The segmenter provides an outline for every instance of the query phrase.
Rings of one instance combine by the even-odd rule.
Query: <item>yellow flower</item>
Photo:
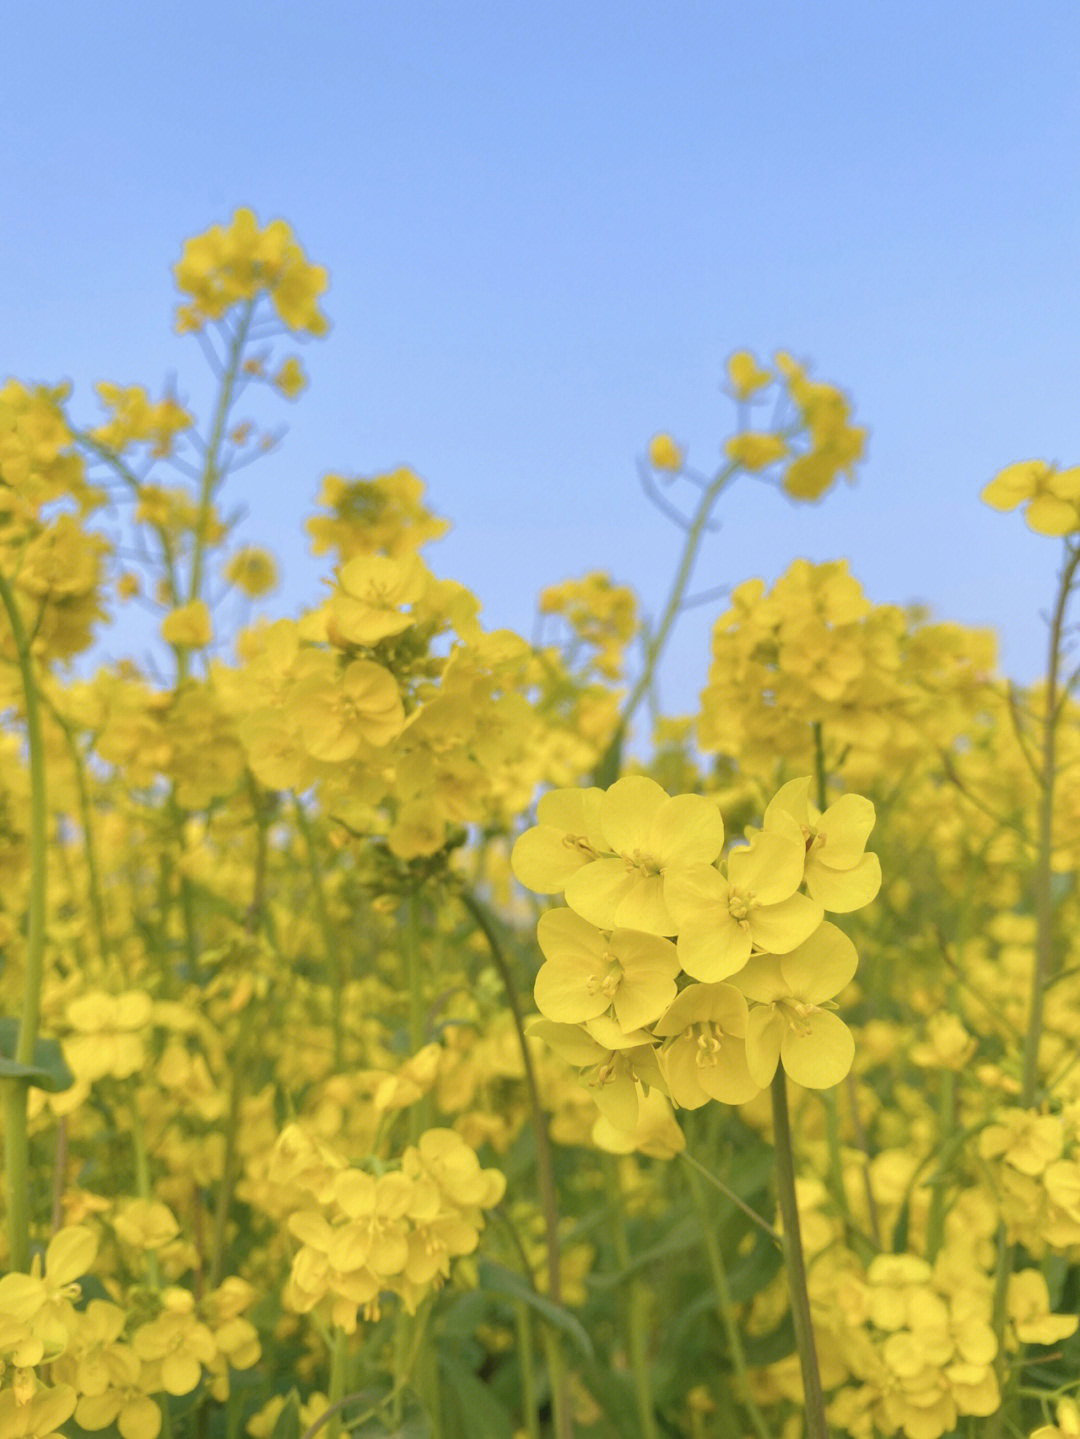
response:
[[[746,1042],[748,1069],[761,1089],[770,1085],[779,1061],[795,1083],[814,1089],[830,1088],[844,1078],[850,1070],[855,1050],[854,1039],[844,1022],[825,1005],[850,982],[859,961],[853,944],[837,927],[825,921],[810,939],[786,955],[754,955],[732,981],[749,999],[757,1001],[747,1020]]]
[[[188,648],[203,648],[210,644],[213,634],[211,619],[207,605],[203,600],[197,599],[172,611],[161,623],[161,636],[171,645]]]
[[[844,794],[822,814],[809,800],[810,778],[793,779],[779,790],[765,811],[764,828],[805,844],[805,882],[810,895],[831,913],[851,912],[869,903],[880,889],[881,871],[877,855],[864,853],[865,845],[875,822],[875,806],[859,794]]]
[[[583,789],[556,789],[544,794],[537,805],[537,824],[521,835],[514,844],[511,854],[511,867],[517,880],[528,889],[538,893],[561,893],[570,877],[579,869],[607,850],[600,823],[600,804],[604,791],[594,787]]]
[[[631,928],[659,935],[676,934],[676,926],[664,898],[666,878],[693,863],[712,864],[723,845],[723,822],[716,803],[697,795],[681,795],[670,799],[658,783],[644,776],[630,776],[617,781],[605,793],[600,804],[600,819],[607,850],[618,857],[596,859],[572,873],[564,890],[567,905],[599,928]]]
[[[796,892],[803,878],[804,848],[783,835],[758,833],[749,845],[733,850],[728,857],[728,879],[710,865],[698,864],[675,871],[666,881],[664,894],[677,925],[679,956],[684,970],[694,978],[709,983],[725,979],[742,968],[754,948],[774,953],[786,953],[810,937],[825,916],[821,904]]]
[[[657,1037],[671,1037],[660,1053],[660,1066],[674,1102],[684,1108],[698,1108],[711,1098],[726,1104],[741,1104],[755,1097],[762,1088],[749,1073],[744,1039],[747,1031],[747,1004],[742,992],[727,983],[693,984],[682,991],[653,1028]]]
[[[640,1153],[649,1157],[668,1159],[683,1151],[686,1146],[685,1137],[673,1113],[669,1100],[658,1089],[652,1089],[640,1100],[637,1123],[634,1128],[628,1131],[618,1129],[602,1114],[597,1117],[592,1130],[593,1143],[600,1149],[613,1154]]]
[[[427,587],[429,575],[422,561],[412,553],[396,559],[385,556],[361,554],[348,561],[339,572],[339,588],[331,599],[327,630],[331,641],[339,646],[356,645],[372,646],[387,637],[401,633],[415,623],[414,615],[402,613],[402,607],[415,604],[423,595]]]
[[[44,1275],[40,1253],[34,1256],[30,1274],[15,1272],[0,1277],[0,1313],[28,1327],[33,1340],[26,1339],[25,1357],[35,1350],[34,1364],[49,1359],[66,1348],[78,1320],[71,1300],[79,1297],[81,1290],[76,1280],[87,1272],[97,1253],[98,1241],[93,1231],[81,1226],[69,1226],[57,1231],[46,1248]]]
[[[751,352],[743,350],[733,353],[727,363],[728,378],[735,398],[743,402],[758,390],[770,384],[774,378],[771,372],[762,367]]]
[[[69,1385],[63,1384],[37,1391],[27,1402],[21,1404],[13,1388],[0,1391],[0,1431],[6,1439],[65,1439],[59,1427],[71,1417],[76,1408],[76,1391]]]
[[[576,1023],[596,1018],[613,1006],[620,1026],[627,1031],[645,1027],[657,1019],[674,997],[680,964],[675,947],[670,941],[648,934],[619,928],[607,935],[567,908],[544,912],[538,924],[537,939],[546,961],[537,975],[534,994],[538,1010],[552,1021]]]
[[[658,433],[650,440],[648,448],[648,459],[653,468],[664,472],[677,473],[683,466],[683,451],[669,433]]]
[[[192,1295],[178,1288],[166,1289],[162,1296],[164,1308],[160,1316],[138,1328],[133,1339],[133,1349],[143,1361],[156,1366],[156,1376],[166,1393],[178,1396],[190,1393],[199,1385],[203,1365],[209,1366],[218,1354],[211,1330],[196,1317]]]
[[[308,379],[297,356],[290,356],[281,365],[272,380],[273,385],[288,399],[295,400],[308,384]]]
[[[725,444],[725,454],[749,472],[760,472],[784,456],[788,450],[787,441],[779,434],[745,431],[728,439]]]
[[[982,491],[981,500],[1000,511],[1010,510],[1026,503],[1025,520],[1031,529],[1038,533],[1051,536],[1062,536],[1080,529],[1080,466],[1060,471],[1045,461],[1032,460],[1012,464],[1000,472]]]
[[[1008,1276],[1007,1314],[1020,1344],[1034,1343],[1044,1345],[1054,1344],[1075,1333],[1080,1322],[1080,1316],[1073,1314],[1055,1314],[1051,1312],[1048,1286],[1044,1274],[1038,1269],[1027,1269]]]
[[[67,1004],[67,1019],[74,1032],[63,1039],[63,1049],[68,1062],[79,1078],[92,1082],[108,1075],[124,1080],[141,1070],[145,1063],[145,1043],[151,1025],[153,1005],[150,996],[142,990],[129,990],[115,996],[95,989],[76,997]]]
[[[273,590],[277,584],[277,567],[273,556],[263,549],[247,546],[237,552],[227,563],[223,571],[226,580],[251,598],[259,598]]]
[[[642,1084],[663,1090],[665,1086],[652,1045],[652,1037],[645,1029],[625,1033],[615,1020],[602,1016],[582,1028],[545,1019],[533,1020],[528,1032],[540,1038],[559,1056],[579,1070],[582,1082],[588,1087],[601,1113],[619,1130],[632,1131],[637,1125]]]

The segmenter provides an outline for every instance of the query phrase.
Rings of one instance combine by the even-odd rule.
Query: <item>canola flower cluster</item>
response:
[[[779,1062],[798,1084],[829,1089],[845,1077],[853,1061],[855,1044],[833,1001],[854,977],[858,958],[852,942],[824,914],[860,909],[875,897],[882,879],[877,857],[864,849],[874,822],[874,805],[858,795],[843,795],[822,814],[809,800],[809,777],[783,785],[765,811],[763,826],[718,865],[726,836],[717,803],[698,794],[671,797],[648,776],[627,776],[607,789],[555,790],[540,799],[537,825],[518,838],[510,860],[517,879],[532,891],[564,895],[567,907],[548,911],[540,919],[536,939],[546,959],[537,976],[534,1001],[544,1018],[531,1029],[581,1072],[605,1118],[619,1129],[634,1130],[643,1092],[656,1088],[681,1108],[696,1109],[712,1099],[731,1105],[746,1103],[770,1085]]]
[[[323,1308],[327,1322],[350,1334],[356,1331],[358,1311],[367,1319],[378,1318],[380,1295],[398,1294],[409,1313],[414,1313],[422,1297],[449,1278],[451,1259],[475,1251],[484,1222],[483,1210],[495,1207],[506,1192],[505,1176],[496,1169],[482,1169],[474,1151],[452,1129],[430,1129],[401,1153],[400,1166],[375,1173],[348,1164],[336,1150],[295,1124],[283,1131],[275,1145],[268,1176],[272,1186],[282,1191],[280,1210],[290,1233],[300,1242],[283,1295],[286,1306],[300,1314]]]

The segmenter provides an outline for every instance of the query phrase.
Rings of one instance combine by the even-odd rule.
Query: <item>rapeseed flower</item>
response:
[[[546,960],[536,978],[534,994],[537,1007],[547,1018],[561,1022],[578,1023],[599,1017],[613,1007],[619,1024],[628,1031],[648,1026],[662,1014],[675,995],[680,962],[674,945],[668,940],[634,930],[601,931],[568,908],[546,911],[538,921],[537,940]]]
[[[671,876],[692,863],[711,864],[718,856],[723,844],[723,822],[715,802],[691,794],[670,798],[658,783],[644,776],[631,776],[614,782],[600,801],[600,822],[606,853],[574,871],[563,891],[568,906],[600,928],[630,928],[665,937],[678,932],[665,898],[665,886]]]
[[[804,1087],[819,1089],[835,1086],[850,1070],[856,1047],[849,1028],[833,1011],[832,998],[848,984],[856,971],[858,958],[853,944],[837,927],[825,921],[809,939],[788,954],[755,954],[731,982],[755,1003],[747,1019],[746,1046],[748,1069],[761,1089],[770,1085],[779,1061],[791,1078]]]

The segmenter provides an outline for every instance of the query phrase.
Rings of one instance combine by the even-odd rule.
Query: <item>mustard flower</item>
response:
[[[742,431],[725,442],[725,455],[751,473],[760,472],[783,457],[788,451],[788,445],[783,436],[766,432]]]
[[[528,1032],[540,1038],[560,1057],[579,1070],[582,1083],[588,1087],[601,1113],[619,1130],[631,1131],[636,1127],[643,1086],[666,1088],[655,1054],[652,1035],[645,1029],[625,1033],[615,1020],[602,1016],[583,1027],[542,1019],[531,1021]]]
[[[1009,510],[1026,503],[1024,518],[1029,527],[1037,533],[1052,536],[1063,536],[1080,529],[1080,467],[1059,470],[1044,461],[1032,460],[1012,464],[1001,471],[982,491],[981,500],[999,511]]]
[[[74,1032],[63,1038],[63,1049],[69,1064],[78,1077],[93,1082],[107,1075],[123,1080],[141,1070],[146,1062],[145,1043],[151,1026],[153,1003],[149,994],[141,990],[128,990],[116,995],[93,989],[73,998],[67,1005],[67,1020]]]
[[[859,962],[854,945],[837,927],[825,921],[807,941],[786,955],[756,954],[731,981],[751,1000],[756,1002],[747,1019],[746,1048],[749,1071],[761,1089],[770,1085],[779,1061],[795,1083],[814,1089],[830,1088],[846,1076],[853,1062],[855,1046],[850,1030],[832,1010],[831,999],[849,983]]]
[[[825,916],[821,904],[797,892],[803,878],[805,850],[801,844],[777,833],[758,833],[749,845],[732,850],[727,860],[727,879],[709,864],[689,865],[670,874],[663,894],[678,925],[678,953],[684,970],[694,978],[709,983],[725,979],[742,968],[754,949],[785,954],[811,936]]]
[[[745,401],[757,391],[771,384],[774,378],[773,373],[762,367],[751,352],[743,350],[732,354],[727,363],[728,380],[735,398],[740,401]]]
[[[1080,1316],[1073,1314],[1055,1314],[1051,1312],[1047,1281],[1041,1270],[1030,1268],[1009,1275],[1006,1311],[1019,1344],[1034,1343],[1044,1345],[1054,1344],[1074,1334],[1080,1324]]]
[[[692,984],[681,992],[653,1028],[655,1035],[669,1039],[660,1052],[660,1065],[673,1101],[683,1108],[698,1108],[711,1098],[725,1104],[741,1104],[755,1097],[763,1087],[754,1080],[747,1065],[745,1038],[748,1020],[746,999],[740,991],[727,983]]]
[[[76,1392],[70,1385],[62,1384],[51,1388],[41,1389],[22,1404],[13,1389],[0,1390],[0,1432],[8,1439],[65,1439],[59,1427],[71,1417],[76,1408]]]
[[[354,645],[371,646],[388,637],[399,634],[415,623],[414,615],[403,613],[403,607],[413,605],[422,598],[431,578],[424,564],[415,554],[409,553],[397,558],[368,554],[357,555],[342,566],[338,576],[339,587],[331,599],[328,629],[332,642],[341,646]]]
[[[210,1366],[217,1357],[217,1348],[211,1330],[196,1316],[193,1297],[187,1290],[168,1288],[162,1294],[163,1310],[158,1316],[136,1330],[132,1343],[136,1354],[151,1367],[154,1378],[166,1393],[178,1396],[190,1393],[199,1385],[203,1366]]]
[[[720,854],[724,837],[723,822],[716,802],[691,794],[669,797],[659,784],[643,775],[621,778],[605,792],[600,803],[600,822],[609,857],[601,857],[581,867],[569,877],[564,892],[567,905],[599,928],[629,928],[664,936],[674,935],[678,931],[665,900],[665,885],[672,874],[694,863],[711,864]]]
[[[568,908],[544,912],[538,924],[537,939],[546,960],[536,978],[534,995],[538,1010],[551,1020],[574,1023],[596,1018],[613,1006],[618,1023],[627,1031],[647,1026],[659,1017],[676,994],[676,977],[681,967],[675,946],[668,940],[641,932],[617,928],[609,934],[595,927]]]
[[[196,599],[172,611],[162,622],[160,630],[163,639],[170,645],[187,648],[204,648],[209,645],[213,637],[212,623],[208,607],[202,599]]]
[[[658,433],[649,441],[648,452],[649,462],[655,469],[676,474],[683,466],[683,451],[669,433]]]
[[[49,1242],[45,1254],[44,1274],[40,1254],[34,1256],[30,1274],[14,1272],[0,1277],[0,1312],[26,1324],[41,1346],[41,1352],[34,1362],[40,1363],[42,1354],[53,1355],[63,1350],[75,1325],[75,1311],[71,1301],[80,1295],[79,1277],[87,1272],[97,1252],[98,1239],[91,1229],[80,1226],[69,1226],[58,1231]]]
[[[844,794],[822,814],[809,800],[810,778],[792,780],[778,791],[765,811],[764,830],[802,841],[805,847],[805,882],[810,895],[828,911],[842,914],[863,907],[877,895],[881,881],[880,863],[876,855],[863,852],[876,818],[873,803],[859,794]]]
[[[582,789],[555,789],[542,796],[537,807],[537,824],[518,837],[511,852],[511,868],[518,881],[528,889],[538,893],[561,893],[573,873],[606,851],[600,820],[600,804],[604,791],[594,787]]]
[[[601,1150],[615,1154],[639,1153],[654,1158],[668,1159],[683,1151],[686,1146],[685,1136],[675,1117],[668,1099],[658,1089],[651,1089],[640,1099],[637,1123],[631,1131],[619,1130],[601,1113],[595,1120],[592,1131],[592,1142]]]

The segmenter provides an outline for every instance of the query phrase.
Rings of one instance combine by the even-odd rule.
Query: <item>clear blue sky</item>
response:
[[[319,593],[300,527],[326,470],[367,474],[408,462],[427,480],[431,505],[455,523],[428,561],[481,595],[486,623],[528,631],[542,585],[596,567],[635,585],[651,611],[661,605],[680,539],[640,493],[634,465],[654,430],[671,429],[700,469],[712,470],[733,415],[719,388],[730,351],[789,349],[849,391],[872,440],[859,485],[797,508],[747,480],[732,493],[695,578],[695,589],[780,573],[794,557],[847,558],[874,601],[927,601],[940,616],[999,628],[1005,669],[1024,680],[1040,671],[1059,542],[1029,535],[1019,515],[997,516],[978,502],[979,489],[1006,462],[1033,457],[1080,463],[1080,5],[1062,3],[667,3],[411,3],[407,0],[78,5],[45,1],[10,11],[0,63],[0,377],[75,382],[75,414],[95,419],[94,379],[160,384],[176,371],[181,395],[205,395],[205,370],[195,341],[173,336],[171,270],[184,238],[249,203],[263,222],[281,214],[330,276],[331,336],[303,352],[313,385],[297,406],[279,407],[292,429],[279,456],[238,476],[234,493],[251,504],[248,532],[284,557],[286,612]],[[704,679],[711,610],[685,617],[664,678],[672,708],[690,708]]]

